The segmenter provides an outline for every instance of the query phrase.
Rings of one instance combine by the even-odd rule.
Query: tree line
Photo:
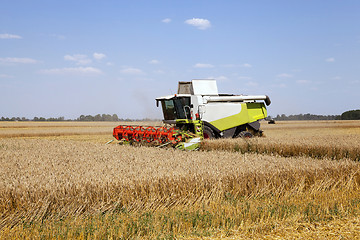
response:
[[[1,116],[0,121],[68,121],[63,117],[53,118],[35,117],[33,119],[29,119],[25,117],[10,117],[12,118],[6,117],[2,117]]]
[[[360,110],[352,110],[344,112],[340,115],[324,115],[306,114],[302,114],[290,115],[288,116],[284,114],[279,115],[279,113],[276,117],[272,118],[270,115],[269,118],[272,119],[279,121],[304,120],[360,120]]]
[[[339,115],[319,115],[311,114],[307,113],[309,114],[302,114],[290,115],[288,116],[284,114],[279,115],[279,114],[275,117],[271,119],[273,119],[277,121],[283,121],[302,120],[335,120],[339,119]]]
[[[360,119],[360,110],[349,110],[351,111],[347,111],[341,114],[341,116],[340,116],[342,120],[355,120]]]
[[[75,119],[66,119],[63,117],[56,117],[58,118],[53,117],[49,118],[39,117],[34,117],[33,119],[29,119],[24,117],[11,117],[13,118],[6,117],[0,117],[0,121],[148,121],[159,120],[157,119],[148,119],[150,118],[141,119],[119,118],[116,113],[111,115],[109,114],[98,114],[94,116],[90,115],[82,115]],[[360,120],[360,110],[351,110],[345,112],[340,115],[326,115],[304,114],[290,115],[288,116],[284,114],[278,115],[274,117],[269,116],[268,118],[278,121],[304,120]]]
[[[94,116],[90,115],[82,115],[79,117],[75,119],[65,119],[65,117],[56,117],[58,118],[53,117],[49,118],[39,117],[35,117],[31,119],[23,117],[10,117],[12,118],[6,117],[2,117],[1,116],[0,121],[51,121],[100,121],[149,121],[154,119],[137,119],[123,118],[119,118],[117,114],[98,114]]]

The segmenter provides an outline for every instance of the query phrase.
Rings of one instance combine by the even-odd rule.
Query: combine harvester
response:
[[[194,150],[198,149],[202,139],[223,138],[233,138],[240,137],[249,138],[255,135],[262,136],[259,120],[267,118],[267,111],[265,105],[269,106],[271,102],[268,96],[264,95],[247,95],[219,94],[215,80],[193,80],[190,82],[179,82],[177,94],[156,98],[156,103],[158,107],[161,103],[164,117],[163,121],[166,126],[160,127],[126,126],[120,125],[113,129],[113,136],[122,143],[128,144],[139,143],[144,143],[160,147],[169,145],[179,149]]]

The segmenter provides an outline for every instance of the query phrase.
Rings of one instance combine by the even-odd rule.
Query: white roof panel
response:
[[[218,92],[216,80],[212,79],[195,79],[197,80],[192,80],[192,83],[194,95],[218,95]]]

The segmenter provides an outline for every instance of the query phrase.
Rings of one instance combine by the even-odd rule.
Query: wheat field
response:
[[[266,137],[250,139],[227,139],[204,141],[200,151],[188,152],[167,148],[163,149],[143,146],[130,146],[105,143],[112,139],[112,128],[120,123],[77,123],[73,122],[59,123],[5,122],[0,124],[0,239],[255,239],[360,239],[360,167],[359,163],[360,149],[360,121],[320,121],[316,122],[278,122],[274,125],[261,124]],[[160,123],[140,123],[144,125],[155,125]]]
[[[332,159],[339,159],[348,158],[356,161],[360,161],[360,150],[358,146],[360,146],[360,125],[359,121],[282,121],[274,125],[270,124],[263,124],[262,127],[265,136],[260,138],[253,138],[246,141],[239,141],[236,139],[224,139],[221,141],[208,141],[203,143],[202,150],[220,150],[233,151],[275,154],[286,157],[293,156],[307,156],[315,158],[322,158],[326,157]]]

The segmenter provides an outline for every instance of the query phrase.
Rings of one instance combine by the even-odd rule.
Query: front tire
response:
[[[211,128],[207,126],[204,126],[203,131],[204,140],[205,139],[214,139],[216,138],[215,134]]]

